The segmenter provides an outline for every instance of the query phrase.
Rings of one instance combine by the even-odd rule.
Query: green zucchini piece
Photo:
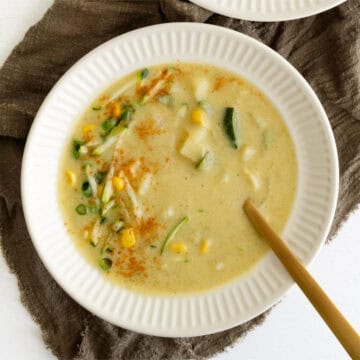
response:
[[[187,216],[185,216],[172,228],[165,238],[163,242],[160,251],[160,253],[162,256],[168,243],[172,240],[183,225],[189,221],[189,217]]]
[[[227,107],[225,110],[223,121],[224,128],[225,132],[231,143],[233,147],[237,149],[240,145],[241,142],[240,137],[240,124],[238,115],[235,109],[231,107]]]

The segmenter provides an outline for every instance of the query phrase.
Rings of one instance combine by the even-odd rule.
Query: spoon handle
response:
[[[289,273],[327,324],[342,345],[351,357],[353,359],[360,359],[360,339],[359,335],[333,303],[322,289],[294,254],[286,244],[272,229],[259,212],[252,201],[248,199],[244,204],[244,210],[252,224],[259,234],[265,238],[270,246]]]

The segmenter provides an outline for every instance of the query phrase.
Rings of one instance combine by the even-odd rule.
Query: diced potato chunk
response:
[[[149,173],[148,173],[144,175],[139,186],[138,190],[138,194],[142,196],[145,195],[148,190],[149,189],[152,177],[153,176]]]
[[[256,149],[253,147],[249,147],[251,146],[244,145],[241,150],[241,156],[243,161],[249,161],[255,154],[256,153]]]
[[[199,160],[202,156],[204,152],[204,148],[205,144],[203,142],[204,138],[206,134],[206,128],[202,128],[198,127],[200,128],[192,129],[191,131],[188,135],[182,146],[180,150],[180,153],[185,157],[193,161],[194,162],[198,162]]]
[[[252,172],[247,169],[244,169],[244,173],[245,173],[247,179],[255,191],[259,190],[261,186],[261,182],[258,176],[256,175]]]
[[[210,86],[209,81],[205,78],[196,78],[193,80],[194,94],[195,98],[198,102],[199,101],[206,99],[207,96],[209,91]]]

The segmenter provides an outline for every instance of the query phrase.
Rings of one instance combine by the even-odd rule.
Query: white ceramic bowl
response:
[[[24,153],[21,182],[23,207],[28,228],[35,247],[46,267],[62,288],[80,304],[100,317],[116,325],[142,333],[172,337],[179,336],[194,336],[212,333],[235,326],[253,318],[267,309],[280,299],[293,282],[272,253],[264,257],[248,275],[207,293],[174,297],[140,295],[112,284],[105,279],[97,268],[88,264],[75,247],[65,229],[58,204],[57,187],[59,172],[59,160],[74,123],[87,105],[116,79],[142,67],[179,60],[212,64],[235,72],[251,81],[269,97],[282,115],[294,141],[298,160],[299,174],[295,204],[289,221],[282,235],[299,258],[307,265],[319,250],[328,232],[334,214],[338,189],[338,163],[335,143],[327,117],[318,99],[310,87],[297,71],[279,55],[259,42],[234,31],[215,26],[192,23],[171,23],[139,29],[112,39],[91,52],[74,65],[57,83],[44,101],[31,128]]]
[[[346,1],[347,0],[189,0],[192,2],[204,8],[220,14],[235,18],[254,21],[283,21],[301,18],[320,13],[336,6]]]

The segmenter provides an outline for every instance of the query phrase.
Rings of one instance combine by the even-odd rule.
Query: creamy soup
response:
[[[76,124],[70,140],[65,149],[59,177],[59,198],[66,228],[83,255],[108,278],[127,288],[147,294],[175,294],[203,291],[223,284],[249,271],[268,251],[267,245],[255,232],[242,209],[244,200],[250,196],[279,233],[286,223],[292,207],[296,188],[297,168],[293,143],[279,113],[265,96],[252,84],[232,73],[216,67],[196,64],[177,63],[142,69],[116,82],[91,104]]]

